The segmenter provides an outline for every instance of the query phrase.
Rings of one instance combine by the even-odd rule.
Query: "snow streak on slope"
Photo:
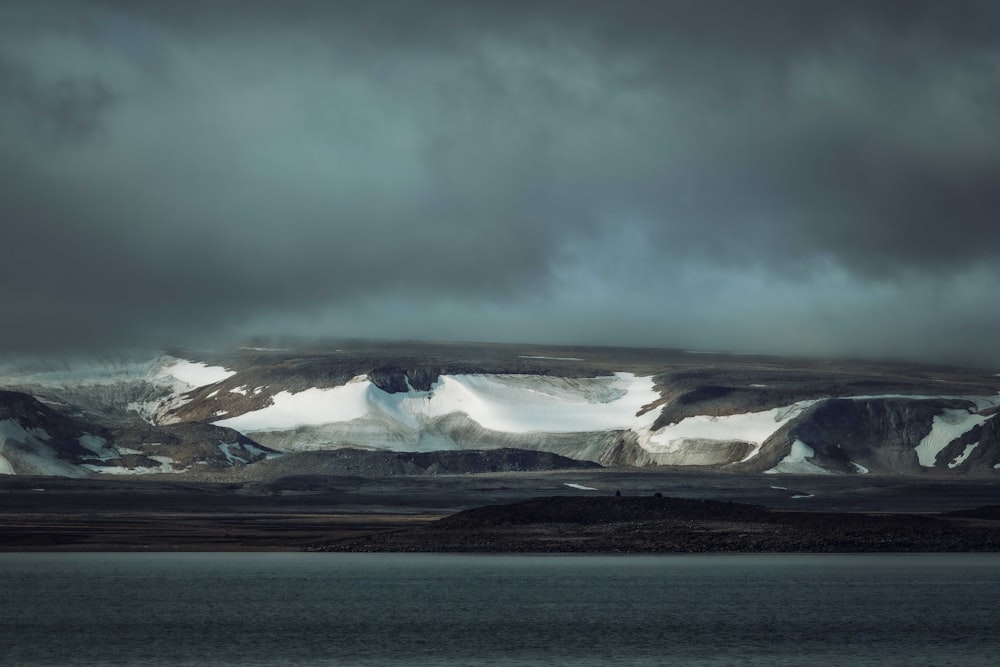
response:
[[[191,401],[183,395],[196,388],[221,382],[237,373],[219,366],[209,366],[202,362],[196,362],[164,356],[153,365],[150,372],[151,382],[166,388],[168,394],[153,400],[132,402],[129,407],[144,420],[152,424],[169,424],[181,421],[169,413]]]
[[[305,426],[345,422],[378,415],[408,429],[419,429],[424,422],[456,413],[462,413],[485,428],[505,433],[564,433],[601,431],[633,428],[656,417],[640,418],[636,416],[643,406],[659,398],[651,378],[621,373],[611,377],[577,379],[533,376],[485,375],[442,376],[429,392],[411,390],[406,393],[389,394],[378,388],[363,375],[342,386],[326,389],[313,388],[299,393],[281,392],[275,395],[272,406],[214,423],[246,432],[287,430]]]
[[[694,441],[731,442],[735,441],[752,443],[755,447],[743,460],[748,460],[756,454],[760,446],[781,427],[818,401],[808,400],[765,411],[721,416],[700,415],[686,418],[674,424],[668,425],[655,432],[648,433],[644,438],[640,438],[640,443],[646,450],[656,453],[671,453],[681,451],[687,442]]]
[[[961,465],[978,446],[979,442],[977,441],[966,446],[962,453],[955,458],[948,464],[948,468],[952,469]]]
[[[50,434],[42,428],[26,428],[14,419],[0,420],[0,456],[10,470],[9,474],[15,474],[14,465],[19,466],[23,474],[79,477],[84,475],[75,465],[59,459],[54,451],[46,443],[51,440]]]
[[[765,471],[765,474],[785,473],[794,474],[830,474],[827,470],[807,460],[815,457],[815,450],[801,440],[795,440],[792,444],[790,453],[786,456],[774,467]]]
[[[925,467],[934,467],[938,454],[952,442],[976,426],[984,423],[990,418],[962,409],[945,410],[942,414],[934,417],[931,431],[916,448],[919,464]]]

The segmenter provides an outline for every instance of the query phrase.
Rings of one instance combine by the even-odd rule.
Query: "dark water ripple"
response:
[[[4,665],[249,665],[424,665],[798,665],[993,665],[1000,652],[1000,636],[995,631],[1000,593],[1000,555],[949,555],[550,557],[336,554],[4,554],[0,556],[0,662]]]

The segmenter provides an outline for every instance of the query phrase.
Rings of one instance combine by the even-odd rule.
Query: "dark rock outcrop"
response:
[[[20,392],[0,391],[0,420],[15,424],[19,435],[15,438],[7,437],[0,444],[0,452],[18,474],[85,476],[108,468],[145,469],[163,468],[163,461],[169,461],[169,469],[177,470],[203,465],[214,469],[257,462],[277,453],[232,429],[201,423],[192,423],[158,426],[136,421],[128,425],[117,425],[109,428],[80,418],[68,416],[44,404],[32,396]]]
[[[120,448],[140,451],[144,457],[155,456],[168,457],[180,469],[203,465],[215,469],[258,462],[279,454],[232,429],[203,423],[187,423],[158,426],[141,423],[125,427],[119,427],[112,430],[111,435],[115,445]],[[121,465],[134,468],[123,455]]]
[[[861,465],[873,473],[902,474],[918,474],[923,472],[915,449],[931,431],[934,417],[949,409],[974,409],[974,403],[959,399],[868,398],[864,399],[831,399],[822,401],[807,409],[798,417],[783,427],[763,444],[761,452],[752,464],[762,470],[772,467],[788,454],[794,441],[798,440],[808,445],[816,454],[811,460],[816,464],[831,471],[846,473],[858,472],[851,463]]]
[[[94,449],[101,441],[108,443],[111,438],[108,430],[102,426],[82,419],[65,415],[51,408],[29,394],[11,391],[0,391],[0,421],[8,421],[24,431],[24,436],[16,438],[6,438],[0,445],[0,452],[11,464],[18,474],[50,474],[58,469],[64,474],[72,474],[72,465],[92,459],[95,455]],[[85,446],[80,440],[86,436],[93,436],[92,447]],[[86,474],[81,470],[79,474]]]
[[[289,453],[277,459],[264,462],[254,467],[251,475],[254,479],[273,480],[289,476],[302,475],[349,476],[374,478],[408,475],[450,475],[507,472],[583,469],[596,469],[602,466],[589,461],[579,461],[548,452],[512,449],[415,452],[373,451],[350,448],[332,450]]]

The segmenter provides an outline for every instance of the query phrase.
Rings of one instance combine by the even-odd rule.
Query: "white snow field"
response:
[[[182,359],[177,359],[162,368],[161,374],[174,378],[193,388],[214,384],[222,381],[236,374],[235,372],[218,366],[209,366],[202,362],[193,362]]]
[[[800,414],[817,400],[806,400],[770,410],[717,417],[705,415],[699,415],[687,418],[648,434],[645,438],[640,438],[640,444],[649,451],[655,453],[668,453],[679,452],[692,442],[746,442],[755,446],[743,460],[748,460],[757,454],[761,445],[782,426]]]
[[[939,453],[955,440],[976,426],[984,423],[991,418],[963,409],[944,410],[944,412],[934,417],[931,431],[916,448],[919,464],[925,467],[933,467]]]
[[[815,450],[801,440],[796,440],[792,443],[791,452],[774,467],[765,471],[765,474],[787,473],[794,474],[830,474],[827,470],[807,460],[815,456]],[[792,496],[796,497],[810,497],[808,496]]]
[[[542,376],[473,374],[441,376],[429,391],[384,392],[362,374],[341,386],[275,394],[269,407],[213,422],[217,425],[233,428],[278,449],[322,449],[346,445],[405,450],[447,449],[461,446],[437,427],[465,423],[464,439],[471,442],[494,435],[521,439],[511,446],[548,449],[568,456],[592,456],[595,451],[572,453],[563,444],[551,449],[542,436],[577,434],[592,434],[631,430],[649,462],[688,465],[718,464],[734,460],[733,453],[744,463],[757,455],[765,441],[819,400],[805,400],[769,410],[723,416],[698,415],[652,430],[659,411],[647,407],[660,400],[651,377],[638,377],[628,372],[611,376],[578,379]],[[917,450],[922,465],[927,465],[950,441],[988,418],[966,410],[950,410],[935,418],[934,429]],[[810,459],[815,455],[807,444],[797,441],[789,455],[768,472],[827,473]],[[1000,396],[970,398],[979,410],[997,403]],[[859,474],[869,472],[863,465],[852,464]],[[893,396],[856,396],[849,399],[888,398]]]
[[[342,386],[325,389],[313,388],[297,393],[278,392],[269,407],[213,423],[249,433],[285,430],[376,417],[388,418],[397,425],[415,430],[433,419],[456,413],[464,414],[484,428],[505,433],[568,433],[603,431],[641,427],[655,419],[655,413],[638,418],[637,413],[647,404],[659,399],[651,378],[618,372],[615,376],[579,379],[535,376],[496,375],[445,375],[430,390],[391,394],[380,389],[364,376],[359,376]]]
[[[763,411],[722,416],[696,415],[653,430],[662,398],[654,388],[654,379],[623,372],[604,377],[568,378],[531,375],[462,374],[441,376],[429,391],[384,392],[362,375],[342,386],[278,392],[249,379],[244,383],[234,370],[198,361],[138,350],[112,359],[84,358],[64,363],[38,361],[0,362],[0,383],[32,393],[33,388],[44,388],[47,397],[73,405],[99,389],[102,398],[82,405],[87,410],[129,410],[156,425],[179,422],[176,409],[192,400],[192,391],[205,386],[209,400],[229,391],[239,395],[269,397],[271,405],[242,415],[212,408],[214,423],[244,432],[263,444],[280,450],[325,449],[347,446],[408,451],[494,447],[520,447],[615,464],[723,465],[754,460],[766,440],[819,400],[806,400]],[[958,437],[991,418],[981,413],[1000,404],[1000,396],[925,396],[884,394],[841,398],[967,399],[975,408],[943,411],[934,418],[931,431],[915,449],[921,466],[932,467],[943,450]],[[56,458],[42,435],[19,430],[11,444],[29,440],[38,455],[30,455],[21,448],[6,445],[7,434],[0,430],[0,472],[34,470],[65,474],[72,464]],[[770,472],[824,472],[801,441]],[[99,461],[114,458],[114,448],[91,435],[80,440]],[[940,464],[955,468],[964,464],[977,447],[968,444],[962,453]],[[569,361],[576,357],[521,355],[525,359]],[[176,467],[172,461],[160,461],[160,466],[144,472],[161,472]],[[238,449],[221,448],[227,460],[242,458]],[[864,466],[850,462],[858,473],[869,472]],[[217,385],[227,379],[234,387]],[[748,387],[766,388],[757,381]]]
[[[564,483],[565,486],[579,490],[597,491],[598,489],[591,487],[586,486],[576,483]]]

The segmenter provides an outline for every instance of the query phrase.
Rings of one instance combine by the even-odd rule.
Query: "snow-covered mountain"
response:
[[[996,474],[1000,467],[1000,438],[995,417],[1000,405],[1000,379],[994,373],[965,369],[854,362],[833,363],[731,355],[698,355],[675,351],[434,344],[345,344],[340,347],[297,350],[245,348],[220,354],[186,352],[89,364],[0,366],[0,382],[41,399],[45,410],[76,422],[74,428],[46,429],[24,416],[6,419],[1,443],[6,451],[36,449],[53,466],[27,466],[24,455],[4,455],[8,468],[64,474],[195,471],[250,464],[276,453],[351,448],[413,452],[512,448],[547,452],[608,465],[661,465],[723,468],[736,471],[782,473]],[[41,434],[74,430],[75,453],[50,456],[52,445]],[[80,420],[105,426],[79,427]]]
[[[77,416],[68,416],[44,404],[29,394],[0,390],[0,474],[47,475],[82,477],[92,474],[113,475],[176,472],[198,467],[214,470],[261,461],[277,454],[236,431],[208,424],[151,425],[138,420],[129,425],[106,426]]]

